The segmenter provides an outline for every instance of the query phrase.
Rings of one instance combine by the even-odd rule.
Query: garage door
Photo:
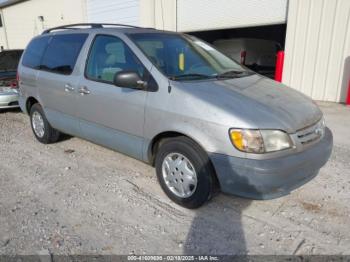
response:
[[[177,7],[178,22],[177,26],[179,31],[198,31],[219,29],[244,27],[264,25],[282,24],[286,22],[288,0],[222,0],[218,1],[208,0],[177,0]]]
[[[118,23],[134,25],[139,26],[139,0],[113,0],[115,1],[107,0],[87,0],[87,16],[89,22],[94,23],[102,23],[100,22],[109,23]]]

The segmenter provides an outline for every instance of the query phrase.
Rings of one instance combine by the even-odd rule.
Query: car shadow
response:
[[[58,143],[59,142],[63,142],[69,140],[73,138],[73,136],[67,134],[61,133],[59,139]]]
[[[232,196],[226,197],[221,194],[215,197],[206,205],[198,209],[194,210],[195,216],[191,224],[183,249],[184,255],[246,255],[248,251],[246,243],[244,228],[242,222],[242,215],[244,210],[251,205],[252,200]],[[243,177],[240,178],[240,183],[247,182],[248,188],[252,188],[247,179]],[[254,188],[255,193],[260,192]],[[226,161],[228,165],[228,160]]]
[[[242,223],[242,211],[250,205],[250,200],[247,200],[238,198],[234,202],[234,206],[226,207],[214,199],[210,204],[197,210],[194,218],[191,224],[184,246],[184,255],[244,255],[248,253],[247,249],[244,229]]]

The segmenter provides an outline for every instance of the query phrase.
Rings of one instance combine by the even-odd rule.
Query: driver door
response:
[[[96,35],[91,47],[87,60],[85,75],[80,82],[78,91],[80,94],[77,99],[78,113],[82,135],[86,139],[113,149],[141,160],[142,156],[143,134],[145,104],[147,93],[146,91],[128,88],[114,85],[113,81],[115,73],[122,71],[136,71],[142,77],[145,70],[143,66],[131,50],[120,38],[110,35]]]

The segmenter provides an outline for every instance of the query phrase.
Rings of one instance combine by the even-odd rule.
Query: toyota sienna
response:
[[[223,192],[253,199],[271,199],[287,194],[316,176],[319,170],[329,159],[333,144],[332,133],[326,126],[322,112],[314,102],[306,96],[286,86],[252,72],[226,56],[207,43],[190,35],[114,24],[76,24],[49,29],[31,41],[25,51],[19,64],[20,108],[29,115],[33,133],[39,142],[46,144],[58,141],[61,133],[79,137],[120,152],[155,166],[160,185],[171,200],[187,208],[197,208],[207,201],[218,188]]]

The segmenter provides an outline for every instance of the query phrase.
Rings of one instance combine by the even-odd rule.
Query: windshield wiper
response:
[[[247,76],[252,74],[252,73],[248,71],[243,71],[232,70],[216,75],[216,78],[220,79],[225,78],[238,78]]]
[[[189,73],[191,74],[186,74],[171,76],[170,79],[173,80],[177,80],[187,78],[196,78],[207,79],[216,77],[216,75],[209,75],[194,73]]]

